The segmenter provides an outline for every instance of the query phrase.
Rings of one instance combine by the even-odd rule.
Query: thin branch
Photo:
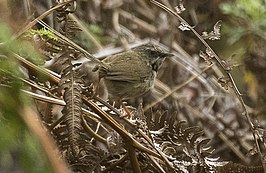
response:
[[[245,156],[240,150],[237,146],[235,146],[233,142],[229,140],[227,136],[222,132],[219,132],[218,137],[219,135],[220,139],[222,139],[229,148],[242,160],[246,163],[248,163],[248,157]]]
[[[129,155],[127,152],[125,155],[116,162],[108,167],[104,170],[101,172],[106,173],[110,171],[120,164],[127,160],[127,159]]]
[[[154,33],[153,34],[157,33],[157,31],[156,27],[138,18],[132,14],[128,12],[121,9],[118,10],[118,11],[121,16],[132,21],[148,32],[150,33]]]
[[[38,72],[38,74],[41,74],[47,77],[48,77],[49,80],[55,82],[55,83],[59,83],[60,79],[61,78],[59,78],[52,73],[45,69],[38,66],[34,64],[17,54],[13,53],[14,57],[20,62],[27,68],[28,68],[36,72]]]
[[[58,99],[49,97],[44,95],[37,94],[26,90],[22,90],[21,88],[21,92],[25,93],[26,94],[34,99],[41,101],[46,102],[53,104],[60,105],[60,106],[64,106],[67,104],[62,100]],[[9,86],[4,84],[0,84],[1,87],[11,87]]]
[[[27,94],[31,97],[37,100],[50,103],[52,104],[61,105],[59,106],[64,106],[66,105],[65,101],[58,99],[50,97],[43,95],[42,95],[28,91],[24,90],[21,91]]]
[[[112,24],[114,29],[118,34],[119,38],[123,48],[126,50],[128,49],[128,42],[124,35],[123,35],[120,24],[119,23],[119,13],[117,9],[114,9],[112,13]]]
[[[132,146],[132,145],[126,142],[127,152],[128,150],[129,156],[129,157],[133,171],[135,173],[141,173],[140,165],[139,164],[136,153],[136,149],[133,147]]]
[[[93,137],[98,141],[106,145],[107,145],[107,140],[93,131],[89,125],[87,123],[83,115],[82,118],[82,123],[85,131]]]
[[[85,34],[96,46],[98,50],[104,49],[103,48],[99,41],[89,32],[87,28],[83,23],[83,22],[78,19],[74,14],[69,14],[70,18],[71,18],[77,22],[77,24],[82,30]]]
[[[206,71],[207,70],[211,68],[211,66],[208,66],[206,67],[198,74],[190,77],[188,80],[181,84],[175,87],[170,91],[172,92],[169,92],[160,97],[159,99],[146,106],[144,109],[144,111],[146,111],[151,108],[157,104],[161,102],[168,97],[172,95],[178,90],[182,88],[191,82]]]

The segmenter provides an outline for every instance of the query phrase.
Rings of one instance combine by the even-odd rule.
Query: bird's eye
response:
[[[152,51],[151,49],[150,54],[152,57],[156,57],[157,56],[157,52],[156,51]]]
[[[152,70],[156,71],[157,73],[158,69],[158,65],[155,63],[153,64],[152,65]]]

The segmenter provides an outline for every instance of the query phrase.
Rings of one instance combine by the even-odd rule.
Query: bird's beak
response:
[[[170,53],[164,53],[164,57],[166,58],[174,56],[174,54]]]

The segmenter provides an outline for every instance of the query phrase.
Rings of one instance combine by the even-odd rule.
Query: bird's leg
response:
[[[121,99],[120,102],[122,106],[122,107],[124,110],[126,114],[122,116],[122,118],[126,118],[130,119],[131,117],[131,113],[127,107],[125,105]]]
[[[93,91],[93,96],[97,96],[96,95],[99,91],[100,79],[101,81],[102,75],[101,77],[99,73],[97,77],[98,78],[95,85],[95,89]],[[100,66],[98,65],[97,65],[93,67],[92,72],[95,72],[99,70]]]
[[[100,80],[103,78],[99,77],[98,78],[98,79],[96,83],[95,88],[93,91],[93,96],[96,96],[97,93],[99,93]]]

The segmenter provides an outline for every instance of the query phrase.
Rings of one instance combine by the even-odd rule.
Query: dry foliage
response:
[[[11,56],[20,62],[26,77],[20,78],[24,91],[36,101],[30,112],[36,111],[44,129],[51,135],[68,167],[73,172],[178,172],[182,173],[195,172],[263,172],[263,168],[265,144],[265,131],[258,123],[250,118],[252,111],[247,108],[231,74],[233,66],[218,57],[205,40],[219,40],[221,36],[221,21],[215,22],[213,27],[199,35],[196,27],[191,27],[179,14],[187,13],[186,6],[182,1],[163,1],[166,6],[154,1],[144,1],[140,0],[130,1],[117,0],[113,1],[79,1],[71,0],[64,2],[32,1],[22,15],[32,20],[14,36],[13,40],[24,40],[33,45],[36,50],[42,58],[41,62],[32,61],[19,52],[9,52],[7,56]],[[148,42],[159,45],[164,49],[169,50],[175,55],[171,59],[167,59],[161,68],[157,80],[153,89],[142,97],[126,101],[132,111],[131,119],[123,119],[123,109],[115,106],[115,104],[94,94],[94,89],[95,75],[90,68],[82,66],[82,63],[106,57],[122,51],[126,48],[135,47]],[[1,87],[8,87],[16,76],[1,71],[6,76],[1,78]],[[192,56],[183,49],[184,43],[189,44],[194,52],[193,43],[198,44],[198,55]],[[85,26],[85,21],[95,25],[97,31],[92,30]],[[99,96],[106,96],[104,88]],[[80,47],[84,42],[88,42],[85,48]],[[55,164],[64,165],[59,159]],[[47,150],[47,154],[58,150]],[[24,121],[33,121],[28,119],[24,117]],[[37,129],[29,127],[33,132]],[[259,123],[262,127],[265,122]],[[104,30],[98,35],[99,30]]]

